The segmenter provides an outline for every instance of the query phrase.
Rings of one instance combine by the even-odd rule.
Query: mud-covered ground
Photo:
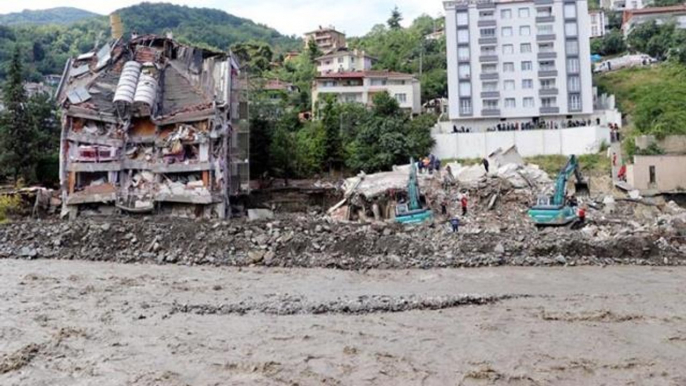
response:
[[[350,271],[286,268],[251,268],[163,266],[76,261],[4,259],[0,261],[0,385],[367,385],[551,385],[686,385],[686,267],[644,267],[626,266],[557,268],[508,268]]]

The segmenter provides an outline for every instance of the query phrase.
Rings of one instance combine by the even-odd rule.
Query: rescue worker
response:
[[[455,217],[449,220],[452,230],[453,233],[457,233],[458,232],[460,223],[459,218]]]
[[[487,174],[489,173],[489,163],[487,159],[485,158],[483,158],[482,161],[482,165],[483,165],[485,169]]]
[[[463,194],[461,200],[460,199],[462,210],[462,215],[465,216],[467,215],[467,211],[468,203],[466,194]]]

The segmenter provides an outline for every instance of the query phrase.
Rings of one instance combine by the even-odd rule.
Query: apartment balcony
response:
[[[483,110],[482,108],[481,115],[484,116],[500,116],[500,109],[494,108],[496,109],[488,108],[484,108]]]
[[[483,80],[497,80],[499,77],[499,73],[497,72],[492,72],[490,73],[481,73],[480,75],[480,79]]]
[[[554,59],[557,57],[557,53],[555,52],[539,52],[537,55],[538,59]]]
[[[495,19],[488,19],[484,20],[478,20],[477,24],[479,28],[480,27],[496,27],[497,24]]]
[[[479,56],[479,62],[497,62],[498,60],[498,55],[494,55],[483,55]]]
[[[582,109],[581,105],[573,106],[570,105],[569,108],[569,112],[581,112],[582,110]]]
[[[472,117],[473,115],[473,113],[471,109],[463,109],[459,111],[460,117]]]
[[[478,43],[481,44],[497,44],[497,37],[493,36],[494,37],[481,37],[478,39]]]
[[[477,2],[476,7],[478,9],[494,9],[496,6],[495,2],[488,0],[482,0],[484,1]]]
[[[558,108],[560,107],[554,107],[548,106],[550,107],[540,107],[540,111],[539,109],[540,114],[559,114],[560,109]]]
[[[498,91],[484,91],[480,93],[481,98],[499,98],[500,96],[500,92]]]
[[[537,16],[535,21],[537,22],[535,23],[551,23],[555,21],[555,17],[553,15],[549,15],[547,16]]]
[[[534,4],[537,5],[552,5],[554,2],[554,0],[534,0]]]
[[[539,95],[542,96],[554,96],[558,95],[559,92],[557,88],[548,88],[544,89],[539,89]]]
[[[459,80],[463,80],[467,81],[471,80],[471,74],[459,74],[458,77]]]
[[[458,57],[458,63],[468,63],[470,62],[470,58],[468,57]]]
[[[536,40],[539,42],[550,41],[554,41],[556,40],[556,36],[553,32],[553,34],[544,34],[538,35],[536,36]]]
[[[547,69],[543,69],[538,71],[538,77],[557,77],[558,75],[558,71],[556,70]]]

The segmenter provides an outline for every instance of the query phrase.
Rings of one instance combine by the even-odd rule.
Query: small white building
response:
[[[591,31],[590,34],[590,38],[596,38],[604,36],[606,33],[607,23],[608,23],[606,14],[601,10],[593,10],[589,11]]]
[[[646,2],[642,0],[601,0],[601,7],[607,10],[618,11],[631,10],[642,9],[646,6]]]
[[[335,94],[340,102],[360,103],[371,106],[374,94],[385,91],[397,100],[401,108],[410,111],[414,114],[421,114],[421,93],[420,82],[411,74],[386,71],[358,71],[356,72],[349,72],[321,74],[316,78],[312,92],[313,109],[316,109],[316,104],[321,94]]]
[[[622,30],[625,37],[628,37],[632,30],[638,25],[648,22],[654,21],[659,25],[671,22],[676,23],[676,27],[682,29],[686,29],[686,4],[679,5],[662,7],[654,7],[642,9],[624,11],[623,15]]]
[[[350,50],[346,47],[339,48],[328,54],[319,57],[315,59],[317,63],[317,72],[320,74],[325,74],[346,72],[367,71],[371,69],[375,59],[367,54],[363,51],[355,50]]]

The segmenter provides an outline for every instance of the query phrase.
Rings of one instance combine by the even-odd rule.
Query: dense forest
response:
[[[0,24],[5,25],[24,25],[28,24],[41,25],[50,24],[65,25],[73,23],[80,20],[92,18],[100,16],[98,14],[76,8],[68,7],[57,7],[55,8],[40,10],[26,10],[19,12],[0,15]]]
[[[117,11],[122,18],[126,32],[151,33],[163,34],[170,31],[181,41],[218,49],[226,50],[233,44],[251,41],[263,42],[272,46],[277,53],[299,48],[303,45],[300,39],[283,35],[273,29],[246,19],[233,16],[219,10],[181,6],[163,3],[143,3]],[[109,21],[107,16],[90,17],[67,25],[59,25],[51,15],[53,10],[31,12],[33,21],[15,25],[0,25],[0,79],[5,79],[7,65],[15,45],[19,45],[25,61],[24,71],[28,80],[37,81],[42,75],[53,74],[61,74],[64,64],[69,57],[92,50],[96,46],[104,43],[109,36]]]

